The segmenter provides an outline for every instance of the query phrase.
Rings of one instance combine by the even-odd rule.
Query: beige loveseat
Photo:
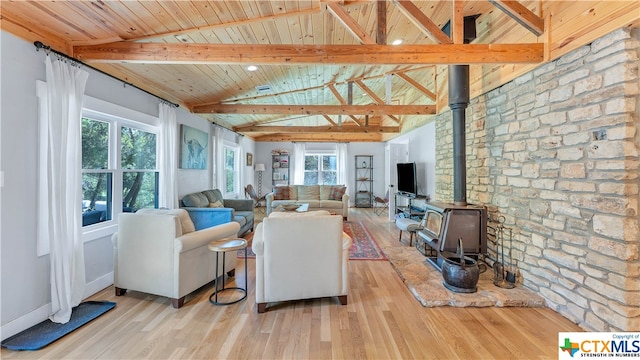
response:
[[[166,210],[150,209],[142,209],[135,213],[124,213],[119,216],[118,231],[112,237],[114,248],[114,284],[116,296],[123,296],[128,289],[170,298],[174,308],[180,308],[183,304],[186,295],[215,279],[215,253],[209,250],[208,245],[212,241],[236,237],[241,226],[236,222],[230,222],[197,231],[187,212],[183,209]],[[220,274],[235,275],[236,256],[228,256],[223,270],[221,262],[218,270]]]
[[[287,185],[274,187],[274,191],[266,195],[266,207],[268,215],[280,205],[291,204],[309,204],[308,211],[319,210],[325,210],[338,215],[342,215],[343,219],[347,221],[349,202],[349,196],[346,192],[346,187],[342,185]]]
[[[256,228],[252,248],[256,255],[256,301],[258,313],[266,312],[267,303],[326,297],[337,297],[342,305],[347,305],[348,285],[348,270],[349,252],[352,242],[351,237],[343,232],[343,224],[340,215],[330,215],[326,210],[301,213],[276,212],[263,220]]]

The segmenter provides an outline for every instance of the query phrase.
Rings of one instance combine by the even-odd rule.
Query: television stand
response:
[[[428,200],[426,196],[420,195],[409,194],[397,192],[395,194],[395,211],[396,217],[401,217],[413,219],[419,221],[424,217],[425,211],[423,207],[417,207],[414,202],[417,201],[424,201]],[[402,205],[399,202],[401,199]]]

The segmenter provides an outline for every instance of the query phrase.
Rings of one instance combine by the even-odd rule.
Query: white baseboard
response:
[[[93,295],[110,286],[114,283],[114,273],[110,272],[89,283],[85,284],[85,290],[83,298],[87,298]]]
[[[0,329],[1,340],[4,340],[47,319],[51,313],[51,302],[18,318],[2,326]],[[99,292],[107,287],[112,285],[114,276],[113,271],[99,278],[86,284],[83,298],[87,298]]]

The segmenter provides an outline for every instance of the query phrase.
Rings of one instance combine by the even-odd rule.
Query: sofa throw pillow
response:
[[[276,186],[274,189],[274,200],[289,200],[290,198],[290,191],[288,186]]]
[[[336,185],[337,186],[332,186],[329,196],[329,200],[337,200],[341,201],[344,194],[345,194],[346,190],[346,186],[342,186]]]
[[[194,193],[186,195],[182,199],[182,203],[183,203],[185,207],[208,207],[208,206],[210,202],[207,198],[203,193]]]
[[[201,192],[207,197],[209,203],[213,203],[217,201],[223,201],[223,197],[222,194],[219,189],[209,189]]]
[[[222,208],[224,206],[222,202],[218,200],[217,201],[210,203],[209,204],[209,208]]]

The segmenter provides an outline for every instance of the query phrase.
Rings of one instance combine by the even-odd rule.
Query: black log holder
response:
[[[480,270],[478,266],[477,261],[464,255],[463,239],[459,237],[458,242],[458,250],[455,254],[451,253],[442,253],[443,261],[442,265],[443,285],[450,291],[461,293],[472,293],[476,292],[480,274]]]

